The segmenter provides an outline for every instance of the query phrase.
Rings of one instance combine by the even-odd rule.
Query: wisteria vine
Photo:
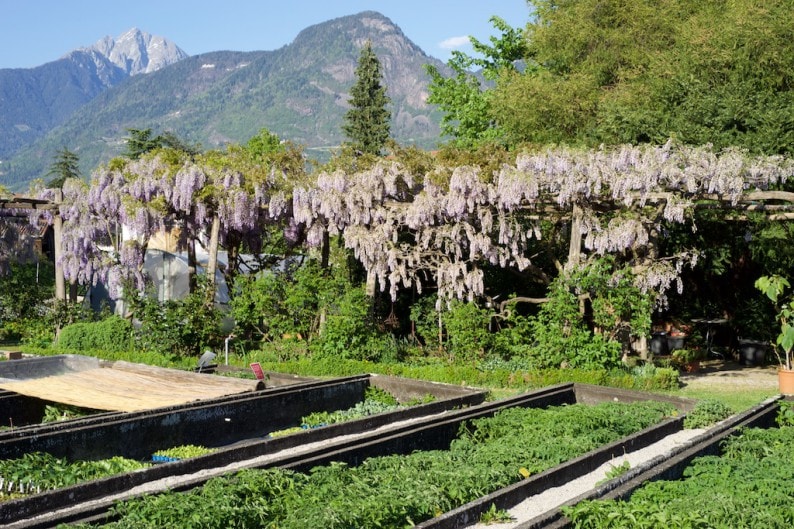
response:
[[[115,285],[124,277],[142,281],[140,273],[147,241],[157,231],[178,226],[183,237],[199,238],[206,234],[213,215],[220,217],[222,244],[238,244],[244,237],[254,250],[266,222],[283,221],[286,239],[319,247],[327,234],[340,237],[380,287],[394,298],[402,287],[420,290],[430,281],[437,287],[440,300],[473,298],[484,294],[483,263],[522,270],[531,264],[528,254],[531,244],[540,238],[539,219],[569,220],[575,207],[583,213],[579,225],[586,255],[623,254],[630,260],[640,255],[646,261],[636,268],[637,287],[662,294],[675,284],[683,265],[692,263],[693,253],[656,259],[643,252],[661,222],[686,223],[698,201],[704,197],[736,205],[748,191],[766,190],[794,175],[794,161],[778,156],[750,156],[738,149],[715,153],[710,146],[692,147],[671,143],[661,146],[630,146],[585,150],[560,147],[518,154],[513,164],[505,164],[493,174],[484,174],[478,167],[460,166],[416,176],[397,161],[383,160],[369,169],[348,173],[341,171],[319,173],[313,183],[285,185],[291,175],[255,179],[243,171],[184,158],[177,163],[162,156],[145,156],[139,160],[114,163],[95,171],[90,187],[75,181],[66,186],[60,213],[64,222],[64,269],[66,277],[84,283],[106,280]],[[126,227],[132,236],[119,240],[120,226]]]
[[[569,217],[575,204],[585,213],[580,224],[585,249],[593,256],[633,251],[647,246],[660,222],[686,223],[698,198],[709,197],[735,205],[747,191],[767,189],[784,181],[794,173],[793,161],[779,156],[752,157],[737,149],[715,154],[710,146],[692,147],[671,143],[661,146],[624,146],[587,151],[565,148],[550,148],[542,152],[518,154],[514,165],[506,164],[494,175],[483,175],[477,167],[454,167],[446,185],[441,185],[428,174],[420,184],[398,162],[383,162],[373,168],[352,174],[320,174],[315,186],[296,188],[293,197],[295,220],[309,230],[309,244],[320,244],[323,229],[340,236],[382,288],[394,298],[401,287],[422,289],[423,279],[433,278],[440,299],[467,298],[484,295],[482,263],[523,269],[531,263],[527,257],[530,242],[541,237],[535,219]],[[659,302],[664,303],[664,292],[677,282],[683,266],[695,263],[696,251],[649,261],[636,268],[637,287],[659,293]],[[650,203],[663,203],[663,208],[649,208]]]

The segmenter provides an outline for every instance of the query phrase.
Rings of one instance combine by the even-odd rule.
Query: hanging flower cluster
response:
[[[384,160],[371,168],[350,174],[342,171],[320,173],[311,185],[291,183],[291,193],[284,190],[288,174],[252,177],[232,164],[209,164],[186,157],[145,156],[136,161],[115,161],[95,172],[90,187],[75,181],[66,184],[60,213],[64,222],[64,268],[67,279],[88,283],[103,279],[114,284],[127,277],[142,283],[141,266],[149,238],[158,231],[177,226],[183,238],[203,237],[215,215],[220,219],[222,244],[246,244],[255,251],[265,223],[284,220],[286,240],[319,246],[327,235],[339,235],[377,284],[395,298],[400,288],[422,288],[429,280],[437,285],[440,300],[463,299],[483,295],[483,263],[522,270],[530,265],[530,248],[540,237],[539,220],[567,221],[575,210],[582,212],[580,227],[584,249],[592,255],[615,254],[649,257],[642,252],[661,222],[686,223],[699,200],[706,199],[736,204],[748,191],[768,189],[794,175],[794,161],[777,156],[752,157],[737,149],[716,153],[708,146],[690,147],[671,143],[661,146],[623,146],[584,151],[556,146],[540,152],[522,153],[490,176],[473,166],[441,167],[426,175],[414,175],[398,162]],[[636,275],[639,287],[661,293],[675,285],[682,267],[694,257],[688,254],[648,263]],[[122,226],[132,234],[122,242]]]
[[[233,232],[239,237],[251,236],[251,241],[259,241],[260,223],[265,218],[270,199],[267,182],[247,183],[241,173],[228,169],[211,169],[185,156],[176,163],[167,161],[161,154],[128,161],[116,160],[94,172],[90,186],[76,179],[66,180],[60,212],[63,223],[63,251],[62,262],[65,279],[83,284],[107,283],[112,297],[121,295],[120,283],[132,279],[139,290],[144,287],[143,262],[148,242],[157,233],[176,228],[181,243],[207,236],[213,215],[217,214],[221,223],[221,237],[226,238]]]
[[[422,288],[422,278],[433,277],[441,298],[470,298],[484,294],[481,263],[523,269],[531,263],[526,256],[532,240],[541,238],[535,218],[559,219],[570,215],[575,204],[584,212],[581,227],[585,249],[597,255],[641,249],[650,242],[650,233],[662,221],[684,223],[698,198],[709,197],[735,204],[744,193],[781,183],[794,173],[794,162],[779,156],[751,157],[736,149],[715,154],[709,146],[689,147],[670,142],[662,146],[621,146],[613,149],[583,150],[560,148],[518,155],[514,165],[505,164],[492,178],[487,178],[475,167],[454,167],[446,186],[427,176],[419,186],[397,162],[384,162],[371,169],[351,174],[339,172],[319,175],[315,186],[295,189],[293,197],[294,222],[308,230],[308,243],[320,245],[325,229],[332,235],[340,234],[370,274],[395,298],[400,286]],[[648,267],[637,276],[642,288],[662,292],[670,287],[693,256],[689,253],[665,263]],[[614,212],[605,218],[598,212],[606,209]],[[663,204],[662,208],[647,208],[653,204]]]

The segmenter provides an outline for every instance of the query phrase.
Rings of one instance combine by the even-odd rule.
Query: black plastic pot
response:
[[[667,336],[667,344],[668,350],[671,354],[674,350],[683,349],[685,346],[685,342],[686,336],[683,335],[679,336]]]
[[[767,344],[764,342],[754,340],[740,339],[738,348],[739,360],[742,365],[749,366],[760,366],[765,364],[765,361],[767,349]]]
[[[667,339],[667,334],[664,332],[656,332],[652,334],[650,342],[650,351],[655,355],[667,355],[669,352]]]

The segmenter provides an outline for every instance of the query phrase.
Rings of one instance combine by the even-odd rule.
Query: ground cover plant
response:
[[[193,445],[182,445],[156,451],[152,456],[153,461],[161,461],[165,462],[170,461],[174,461],[205,455],[213,452],[216,450],[201,446]]]
[[[94,461],[69,461],[64,458],[59,458],[47,453],[33,452],[16,459],[0,460],[0,501],[6,501],[50,490],[58,489],[79,483],[148,467],[147,464],[121,457],[117,457]]]
[[[794,428],[790,420],[790,408],[785,408],[779,421],[781,427],[767,429],[751,428],[725,440],[720,456],[706,456],[695,459],[679,480],[650,482],[634,492],[628,500],[587,501],[563,510],[577,529],[597,528],[602,529],[625,527],[677,529],[682,528],[749,528],[782,529],[794,526],[794,511],[791,506],[794,499],[794,462],[791,457],[791,448],[794,444]]]
[[[202,487],[186,493],[166,493],[125,502],[114,507],[118,519],[107,526],[117,528],[178,527],[278,527],[282,529],[313,527],[404,527],[427,519],[658,422],[675,411],[670,405],[656,402],[624,404],[612,402],[591,406],[577,404],[544,409],[516,408],[504,410],[491,418],[477,419],[464,424],[448,450],[420,451],[407,455],[396,455],[370,458],[357,467],[334,463],[303,473],[280,469],[248,470],[211,480]]]
[[[394,396],[384,389],[373,386],[368,386],[365,391],[364,400],[349,408],[343,410],[315,412],[300,418],[300,425],[269,433],[272,438],[299,432],[306,429],[355,420],[372,415],[389,412],[415,405],[431,402],[436,398],[429,394],[420,398],[412,399],[401,405]]]

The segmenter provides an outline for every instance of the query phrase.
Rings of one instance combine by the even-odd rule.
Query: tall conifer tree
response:
[[[351,107],[345,115],[342,129],[354,148],[366,153],[379,154],[390,136],[390,113],[386,107],[390,101],[385,88],[381,83],[381,65],[372,48],[371,42],[368,41],[362,49],[356,71],[357,80],[350,92],[350,101]]]

